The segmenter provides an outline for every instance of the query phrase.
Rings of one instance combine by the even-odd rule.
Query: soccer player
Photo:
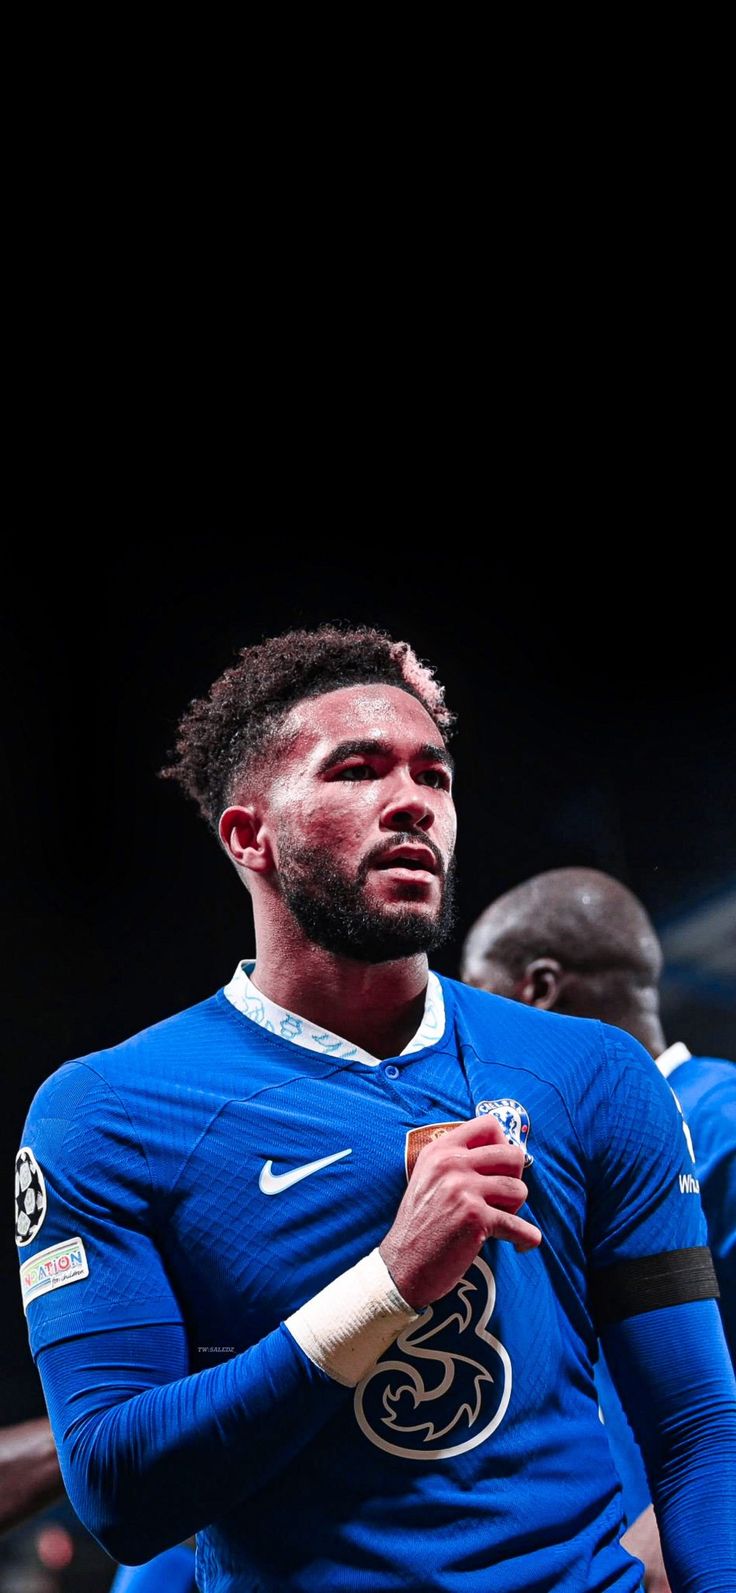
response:
[[[726,1060],[693,1056],[682,1042],[667,1046],[660,1019],[659,986],[663,964],[662,948],[644,905],[620,881],[591,868],[562,868],[544,872],[520,884],[489,905],[467,934],[461,958],[461,977],[472,986],[545,1010],[583,1017],[597,1017],[628,1031],[649,1051],[663,1077],[668,1079],[681,1109],[692,1166],[682,1178],[684,1188],[701,1194],[720,1292],[719,1307],[732,1361],[736,1359],[736,1065]],[[652,1586],[658,1553],[656,1531],[647,1508],[650,1495],[642,1464],[602,1359],[596,1374],[613,1454],[622,1479],[625,1514],[633,1529],[625,1540],[652,1566]]]
[[[592,868],[564,868],[547,871],[527,880],[490,904],[467,935],[461,958],[461,978],[471,985],[546,1010],[582,1017],[595,1017],[628,1031],[649,1051],[663,1077],[668,1080],[684,1115],[693,1156],[686,1180],[698,1180],[720,1292],[719,1306],[732,1361],[736,1362],[736,1064],[727,1060],[692,1055],[682,1041],[667,1046],[660,1017],[659,986],[663,965],[662,947],[644,905],[619,880]]]
[[[597,1334],[603,1335],[627,1410],[642,1415],[675,1593],[726,1593],[736,1578],[736,1386],[721,1334],[701,1207],[680,1183],[692,1164],[675,1099],[639,1046],[618,1031],[509,1004],[428,972],[427,957],[451,924],[455,817],[449,717],[438,682],[408,647],[370,629],[286,633],[249,649],[183,717],[172,774],[196,801],[251,895],[257,949],[214,996],[110,1050],[67,1064],[40,1089],[27,1119],[17,1181],[22,1294],[68,1490],[87,1527],[124,1563],[147,1558],[197,1531],[197,1581],[204,1591],[442,1589],[465,1593],[640,1589],[642,1567],[620,1547],[620,1494],[598,1410],[593,1371]],[[660,1355],[663,1333],[678,1345],[675,1358]]]

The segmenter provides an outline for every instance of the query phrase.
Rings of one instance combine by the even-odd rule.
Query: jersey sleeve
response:
[[[594,1370],[599,1407],[615,1466],[621,1485],[623,1510],[627,1526],[631,1526],[651,1502],[651,1489],[647,1478],[641,1453],[610,1374],[605,1357],[602,1350]]]
[[[646,1463],[671,1587],[694,1593],[731,1593],[736,1585],[736,1385],[718,1313],[712,1300],[697,1300],[633,1316],[605,1329],[602,1341],[611,1372]]]
[[[261,1341],[220,1365],[188,1375],[185,1336],[179,1327],[109,1329],[55,1344],[40,1352],[38,1364],[66,1488],[78,1517],[113,1557],[127,1564],[143,1562],[217,1521],[278,1476],[349,1399],[351,1392],[314,1365],[282,1324]]]
[[[610,1322],[660,1307],[717,1296],[718,1290],[709,1250],[690,1136],[675,1097],[647,1053],[634,1039],[617,1030],[600,1024],[601,1066],[583,1097],[579,1121],[589,1160],[589,1192],[586,1239],[594,1315],[599,1331]]]
[[[191,1373],[183,1317],[156,1244],[156,1194],[146,1158],[118,1092],[87,1061],[68,1064],[42,1086],[29,1113],[16,1166],[16,1233],[31,1346],[38,1366],[67,1492],[81,1520],[116,1559],[136,1563],[168,1548],[202,1528],[280,1471],[349,1397],[349,1392],[310,1361],[283,1324],[248,1350],[221,1365]]]
[[[121,1098],[87,1061],[67,1064],[42,1085],[30,1109],[15,1167],[16,1225],[21,1291],[33,1355],[61,1340],[99,1330],[138,1325],[182,1324],[182,1313],[154,1241],[155,1199],[147,1162]]]
[[[165,1593],[196,1593],[194,1553],[185,1543],[164,1552],[142,1566],[132,1567],[120,1565],[108,1593]]]
[[[732,1361],[736,1366],[736,1065],[730,1064],[732,1072],[706,1093],[691,1111],[693,1137],[703,1205],[707,1221],[709,1241],[720,1291],[720,1311]]]

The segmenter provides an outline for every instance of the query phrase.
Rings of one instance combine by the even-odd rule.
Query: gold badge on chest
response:
[[[405,1147],[405,1163],[407,1182],[411,1176],[418,1156],[424,1146],[437,1139],[450,1129],[460,1126],[460,1120],[428,1124],[412,1129],[407,1133]]]

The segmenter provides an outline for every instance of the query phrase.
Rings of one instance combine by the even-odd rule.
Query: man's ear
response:
[[[218,831],[221,843],[232,860],[239,868],[253,872],[266,873],[273,867],[273,855],[269,834],[263,817],[255,803],[247,806],[232,806],[227,808],[220,817]]]
[[[564,978],[562,967],[556,960],[549,958],[539,958],[527,964],[523,974],[517,982],[515,993],[515,999],[545,1010],[550,1010],[555,1007]]]

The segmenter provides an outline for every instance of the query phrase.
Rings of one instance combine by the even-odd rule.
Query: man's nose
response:
[[[419,829],[425,832],[430,829],[434,821],[434,812],[427,799],[426,793],[429,788],[417,785],[415,781],[409,777],[396,780],[385,805],[381,820],[383,827],[393,830]]]

